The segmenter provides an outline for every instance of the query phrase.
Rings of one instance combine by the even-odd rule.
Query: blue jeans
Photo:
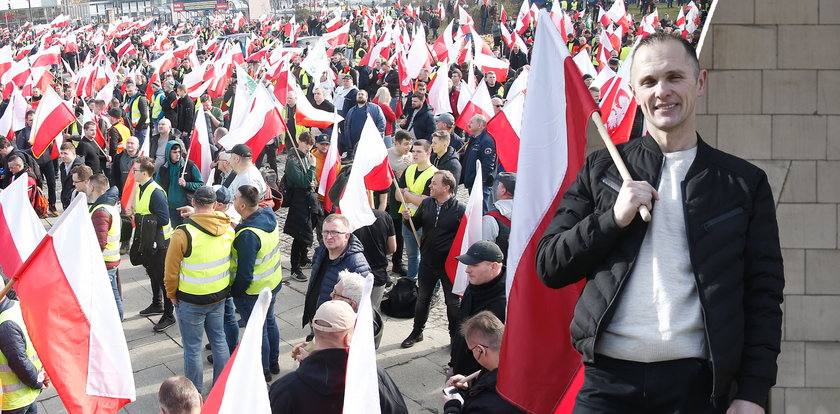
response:
[[[266,320],[263,327],[262,346],[262,364],[264,373],[269,373],[270,364],[278,363],[280,350],[279,349],[279,331],[274,313],[273,311],[277,293],[283,285],[281,283],[272,293],[271,300],[266,315]],[[258,297],[257,295],[247,295],[242,297],[237,297],[233,299],[236,307],[240,312],[241,317],[247,322],[250,317]]]
[[[176,310],[177,319],[182,338],[184,350],[184,366],[185,376],[192,381],[201,394],[203,389],[202,339],[205,332],[211,345],[211,349],[213,356],[214,371],[213,380],[217,379],[230,357],[227,347],[223,326],[224,314],[224,301],[208,305],[197,305],[179,300]]]
[[[385,136],[383,139],[384,145],[385,143],[386,148],[390,148],[393,147],[394,140],[392,136]]]
[[[420,253],[419,246],[413,234],[412,233],[410,225],[403,221],[402,232],[404,243],[404,247],[407,258],[407,276],[415,280],[417,279],[420,260]],[[419,239],[422,235],[422,229],[417,229],[417,235]]]
[[[108,270],[107,271],[110,281],[114,297],[121,321],[124,319],[124,315],[122,306],[121,299],[118,289],[117,282],[117,268],[113,268]]]
[[[225,301],[224,312],[224,331],[230,354],[234,352],[239,340],[239,330],[238,321],[234,309],[234,302],[232,297],[228,297]]]
[[[142,147],[143,142],[145,141],[148,129],[147,130],[148,126],[135,130],[134,136],[137,137],[140,144]]]

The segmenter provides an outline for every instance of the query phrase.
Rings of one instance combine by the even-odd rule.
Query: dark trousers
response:
[[[36,402],[34,402],[27,406],[12,410],[3,410],[1,414],[37,414],[38,411]]]
[[[728,407],[723,401],[717,401],[717,407],[713,406],[711,399],[712,389],[712,375],[709,362],[701,359],[683,359],[651,363],[645,363],[614,359],[601,355],[595,355],[596,363],[585,365],[585,381],[576,398],[575,414],[605,413],[724,413]]]
[[[173,304],[166,296],[164,281],[164,268],[166,253],[166,249],[158,249],[155,254],[144,266],[150,279],[153,298],[152,303],[157,305],[162,304],[164,308],[164,316],[173,316],[174,310]]]
[[[55,206],[56,202],[56,171],[54,163],[50,160],[43,163],[39,163],[39,167],[42,175],[42,179],[44,180],[47,187],[47,194],[49,206],[51,207]],[[46,153],[45,156],[49,156]]]
[[[277,151],[278,147],[276,143],[266,145],[261,153],[258,158],[255,164],[257,168],[261,168],[266,159],[270,168],[277,172],[278,172],[277,161]]]
[[[459,327],[458,321],[460,304],[460,298],[456,295],[452,293],[452,284],[447,275],[444,268],[433,268],[424,264],[425,258],[421,258],[418,276],[418,296],[415,309],[414,324],[414,330],[423,330],[428,319],[430,309],[431,299],[436,285],[439,281],[443,288],[447,314],[449,332],[451,339]]]
[[[290,262],[292,271],[300,271],[303,264],[307,258],[309,244],[304,242],[297,239],[293,239],[291,248],[290,257]]]
[[[396,250],[392,256],[392,263],[395,268],[402,266],[403,260],[404,241],[401,229],[402,223],[402,218],[392,216],[392,220],[396,229],[399,230],[395,232],[396,234]]]

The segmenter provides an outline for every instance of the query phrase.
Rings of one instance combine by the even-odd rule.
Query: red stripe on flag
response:
[[[208,414],[219,413],[224,397],[228,379],[235,359],[238,353],[239,348],[238,344],[225,367],[214,383],[213,386],[201,411],[204,414]]]
[[[496,147],[496,151],[500,164],[504,167],[505,171],[512,172],[517,172],[519,154],[520,138],[516,133],[505,115],[504,111],[501,111],[492,118],[488,123],[486,127],[487,131],[495,141]]]
[[[466,231],[467,221],[466,217],[462,217],[455,237],[445,262],[445,271],[450,281],[454,286],[455,278],[457,273],[458,263],[457,256],[461,255],[461,249]]]
[[[17,248],[11,248],[16,245],[9,225],[10,221],[6,219],[2,205],[0,203],[0,246],[6,246],[4,254],[0,255],[0,269],[2,269],[3,273],[9,277],[13,276],[22,265],[22,260]]]
[[[22,267],[17,277],[16,291],[20,299],[21,308],[31,341],[38,352],[39,358],[47,369],[65,408],[72,413],[87,413],[116,412],[131,401],[124,399],[87,395],[87,386],[90,354],[91,326],[64,272],[56,252],[52,236],[47,235]]]
[[[366,189],[373,191],[381,191],[389,188],[392,184],[393,180],[395,177],[392,169],[391,169],[387,156],[382,162],[367,173],[364,178]]]

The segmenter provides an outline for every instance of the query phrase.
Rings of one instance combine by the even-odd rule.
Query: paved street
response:
[[[141,317],[137,313],[151,302],[151,292],[148,278],[142,267],[132,266],[125,255],[120,267],[125,311],[123,326],[131,358],[138,399],[120,412],[135,413],[159,413],[156,396],[160,383],[171,375],[183,375],[183,356],[180,333],[176,324],[163,333],[154,333],[152,327],[159,317]],[[411,413],[437,413],[442,406],[441,389],[443,384],[445,367],[449,359],[449,341],[446,325],[445,307],[441,296],[438,306],[432,310],[422,342],[407,350],[400,348],[400,342],[411,332],[412,320],[386,318],[385,328],[378,354],[378,363],[385,368],[400,388]],[[281,241],[285,259],[283,287],[278,295],[275,308],[281,337],[281,376],[296,368],[297,364],[289,356],[292,347],[303,341],[309,330],[301,328],[304,296],[308,284],[291,280],[288,259],[292,239],[283,233]],[[56,391],[51,388],[39,397],[39,413],[66,413]],[[209,393],[212,377],[212,365],[205,362],[205,397]],[[42,220],[48,228],[57,218]],[[460,198],[466,197],[466,191],[459,191]],[[285,216],[285,209],[281,209],[281,214]]]

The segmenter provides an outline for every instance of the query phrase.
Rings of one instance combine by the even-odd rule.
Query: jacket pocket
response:
[[[702,225],[704,230],[708,231],[714,226],[722,222],[744,213],[746,212],[745,208],[739,206],[707,221]]]

